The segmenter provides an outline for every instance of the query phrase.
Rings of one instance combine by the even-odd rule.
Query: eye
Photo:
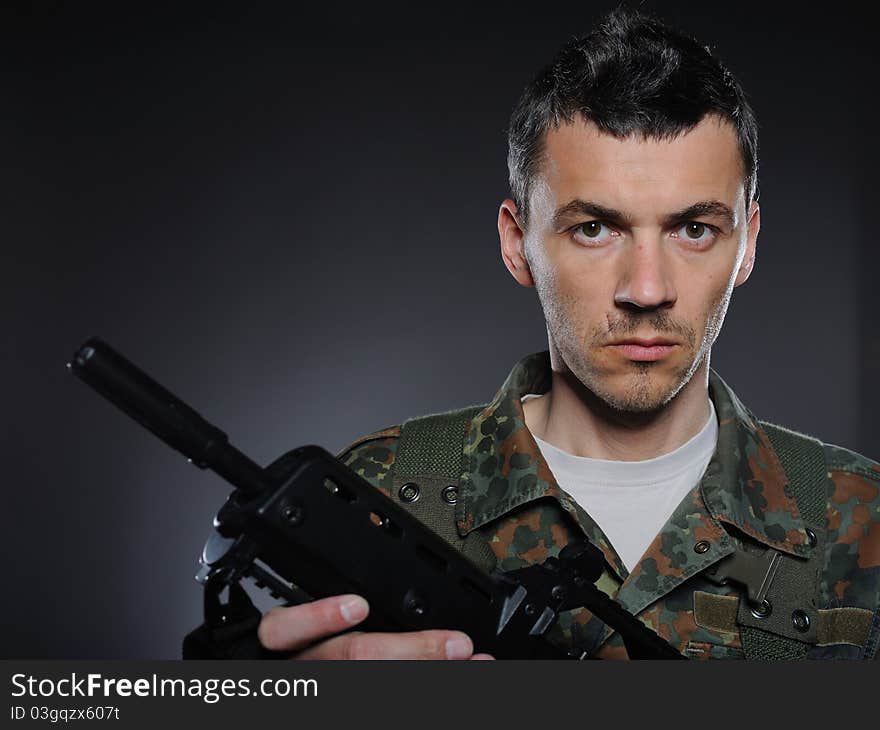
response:
[[[705,245],[713,243],[717,235],[717,229],[707,224],[696,221],[692,221],[685,224],[672,235],[692,244]]]
[[[598,245],[606,242],[612,237],[621,235],[597,219],[578,224],[571,229],[572,237],[576,242],[586,245]]]

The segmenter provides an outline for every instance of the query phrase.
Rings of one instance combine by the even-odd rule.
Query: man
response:
[[[719,332],[734,288],[746,282],[754,266],[759,225],[756,123],[738,83],[701,45],[637,13],[618,11],[607,16],[591,34],[570,42],[525,91],[514,113],[508,137],[512,198],[501,202],[498,224],[503,262],[518,284],[536,288],[547,323],[549,351],[521,360],[488,406],[383,430],[359,440],[340,455],[346,464],[419,515],[418,501],[443,499],[449,506],[447,539],[462,548],[471,533],[485,540],[502,570],[516,569],[557,554],[570,540],[585,536],[602,550],[607,564],[597,584],[689,658],[875,658],[880,640],[880,465],[849,451],[760,423],[710,367],[710,350]],[[347,631],[364,619],[369,608],[359,596],[341,596],[267,613],[258,632],[264,646],[303,658],[478,658],[468,637],[452,630],[380,635]],[[564,613],[550,638],[599,658],[627,658],[621,639],[585,610]],[[456,474],[415,468],[413,456],[432,441],[420,422],[461,429],[461,438],[442,441]]]

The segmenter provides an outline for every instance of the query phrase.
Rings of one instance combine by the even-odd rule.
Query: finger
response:
[[[495,657],[489,654],[479,653],[480,654],[475,654],[469,659],[474,660],[495,660]]]
[[[459,632],[433,630],[429,631],[400,633],[351,633],[335,637],[303,651],[297,655],[296,659],[369,660],[388,660],[392,659],[405,660],[421,659],[442,660],[449,659],[458,660],[471,658],[473,651],[473,644],[468,636]]]
[[[368,603],[360,596],[350,594],[330,597],[295,606],[274,608],[264,615],[258,627],[258,637],[263,646],[274,651],[296,650],[322,639],[347,630],[365,619],[369,611]]]

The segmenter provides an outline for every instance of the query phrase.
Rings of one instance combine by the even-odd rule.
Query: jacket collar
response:
[[[464,445],[464,475],[456,515],[459,532],[463,536],[526,503],[542,498],[555,499],[575,520],[587,536],[602,549],[611,564],[622,575],[627,574],[618,557],[597,525],[556,482],[524,420],[521,397],[529,393],[544,394],[552,387],[549,353],[545,351],[525,357],[512,370],[491,402],[471,420]],[[768,437],[756,419],[715,371],[710,368],[709,390],[719,421],[717,447],[702,479],[688,499],[700,499],[713,519],[732,526],[763,543],[784,552],[803,556],[809,553],[807,533],[795,502],[786,491],[788,480]]]

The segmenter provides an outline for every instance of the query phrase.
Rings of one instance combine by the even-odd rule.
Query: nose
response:
[[[641,235],[634,238],[622,253],[622,264],[615,294],[615,303],[620,306],[649,310],[670,306],[676,302],[677,295],[672,278],[671,263],[667,259],[669,253],[665,250],[662,240],[658,237]]]

